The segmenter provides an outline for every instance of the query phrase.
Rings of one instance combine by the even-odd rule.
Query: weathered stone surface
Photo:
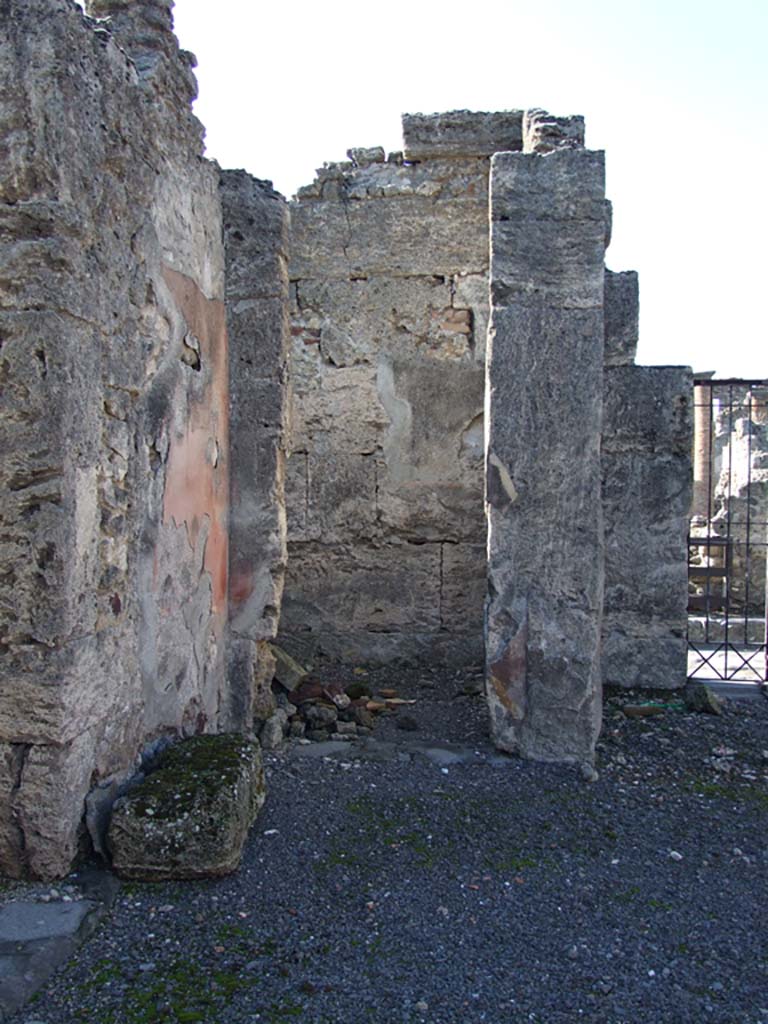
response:
[[[15,877],[30,876],[47,880],[62,876],[64,868],[71,864],[77,851],[79,826],[83,815],[85,798],[89,789],[95,750],[95,735],[87,732],[61,747],[53,744],[4,745],[4,754],[0,767],[6,799],[0,835],[0,872]]]
[[[95,930],[106,913],[118,886],[114,879],[101,877],[96,886],[87,885],[88,898],[65,898],[43,902],[32,899],[15,899],[0,910],[0,1012],[3,1020],[9,1019],[34,998],[52,975],[69,961]],[[34,1024],[27,1013],[24,1018]],[[84,890],[78,884],[79,894]]]
[[[443,543],[442,548],[441,627],[448,630],[478,635],[482,634],[484,601],[487,587],[486,572],[486,545],[467,543]]]
[[[268,719],[264,722],[259,734],[259,741],[263,750],[271,751],[279,749],[283,745],[287,724],[287,712],[282,708],[277,708]]]
[[[681,367],[621,367],[606,370],[602,458],[605,525],[605,613],[603,625],[603,670],[605,683],[626,687],[675,688],[685,684],[687,656],[686,639],[688,593],[687,540],[692,492],[691,460],[693,388],[691,370]]]
[[[217,736],[195,737],[169,747],[148,777],[115,804],[108,839],[115,871],[121,878],[147,880],[198,878],[225,875],[237,870],[246,836],[265,799],[264,778],[259,744],[240,736],[222,734]]]
[[[336,369],[332,373],[318,372],[317,387],[302,394],[294,388],[292,439],[295,451],[312,451],[316,441],[321,439],[326,450],[335,450],[346,453],[370,454],[376,450],[378,440],[390,422],[387,412],[379,396],[376,368],[363,365]]]
[[[308,510],[306,527],[301,538],[328,543],[368,542],[378,531],[377,486],[378,476],[376,459],[370,455],[353,454],[329,451],[320,448],[309,456]]]
[[[443,200],[417,196],[405,196],[393,198],[313,202],[305,201],[293,205],[291,216],[292,239],[290,272],[292,278],[325,277],[347,279],[353,277],[389,273],[397,276],[440,275],[480,272],[487,267],[487,201],[483,195]],[[429,221],[429,232],[424,232],[424,222]]]
[[[539,759],[591,763],[600,726],[600,637],[603,591],[603,551],[600,467],[603,347],[602,282],[603,155],[579,150],[562,150],[546,155],[501,154],[493,158],[491,185],[491,287],[493,299],[488,375],[490,394],[485,495],[489,520],[489,591],[486,634],[487,688],[493,738],[499,748]],[[551,381],[546,402],[533,382]]]
[[[523,111],[518,110],[495,112],[474,112],[462,110],[431,114],[403,114],[402,121],[405,160],[420,161],[438,157],[489,156],[497,152],[521,150],[522,146]]]
[[[713,692],[711,688],[702,683],[691,682],[685,686],[684,697],[687,709],[692,712],[717,715],[722,715],[723,705],[719,697]]]
[[[385,160],[385,152],[383,147],[378,146],[366,148],[352,148],[347,151],[347,157],[351,160],[355,167],[366,167],[373,163],[383,163]]]
[[[475,360],[485,366],[487,336],[489,315],[489,282],[486,274],[464,274],[455,276],[453,281],[454,293],[453,303],[456,308],[467,308],[471,314],[470,321],[472,329],[471,342]]]
[[[605,374],[605,449],[613,453],[665,451],[667,455],[691,458],[693,409],[692,370],[683,366],[645,367],[610,368]]]
[[[639,334],[639,297],[638,274],[633,271],[617,273],[605,269],[604,296],[605,338],[605,366],[609,367],[634,364]]]
[[[523,131],[522,148],[524,153],[534,153],[545,154],[562,149],[584,148],[584,118],[580,116],[554,116],[539,108],[533,108],[525,111],[523,118]]]
[[[246,723],[256,724],[267,719],[273,712],[275,704],[271,686],[275,670],[275,657],[267,640],[255,641],[247,637],[239,637],[231,635],[228,644],[228,666],[231,695],[229,706],[223,721],[231,720],[240,724],[241,728],[247,728]]]
[[[311,625],[321,636],[346,629],[376,631],[412,626],[419,631],[439,628],[440,550],[437,544],[402,544],[379,547],[343,545],[296,544],[289,562],[284,611],[286,632]]]
[[[343,281],[316,279],[301,280],[296,284],[297,307],[294,325],[295,334],[306,347],[314,336],[322,360],[330,366],[343,367],[364,363],[375,365],[384,344],[389,352],[392,346],[404,354],[434,354],[437,359],[442,348],[455,348],[459,342],[453,335],[461,333],[462,355],[473,339],[468,339],[466,330],[450,329],[450,318],[453,312],[450,281],[444,278],[424,275],[406,278],[382,276]],[[487,306],[487,278],[479,275],[485,284]]]
[[[476,620],[453,630],[442,627],[440,618],[441,586],[446,587],[440,576],[441,544],[398,544],[379,547],[328,546],[296,543],[289,563],[280,643],[299,658],[311,651],[313,657],[328,657],[357,662],[367,659],[386,662],[393,660],[479,662],[483,636]]]
[[[291,693],[307,674],[307,670],[287,653],[274,643],[269,645],[275,659],[275,667],[274,678],[287,692]]]
[[[492,246],[493,265],[491,291],[493,304],[503,305],[529,295],[544,294],[548,302],[575,308],[594,309],[603,305],[606,210],[604,195],[604,153],[575,149],[557,151],[534,160],[502,154],[493,159],[492,174],[496,187],[493,193]]]
[[[381,359],[378,378],[380,399],[391,416],[388,432],[381,440],[382,449],[377,476],[377,509],[383,532],[416,541],[463,540],[478,541],[483,535],[483,512],[481,498],[482,460],[482,421],[484,374],[480,366],[459,364],[438,365],[426,362]]]

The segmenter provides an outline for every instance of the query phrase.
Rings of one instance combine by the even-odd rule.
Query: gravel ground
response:
[[[108,922],[26,1010],[12,1019],[19,1024],[182,1022],[273,1024],[459,1024],[515,1022],[622,1024],[706,1022],[768,1024],[768,700],[731,702],[721,717],[689,714],[672,706],[654,718],[628,719],[620,709],[625,697],[607,700],[597,782],[585,783],[576,770],[494,757],[487,741],[482,697],[466,695],[476,688],[476,677],[414,677],[392,672],[372,679],[418,701],[377,724],[376,736],[398,745],[384,761],[331,758],[298,756],[298,751],[268,755],[269,798],[250,838],[241,870],[235,877],[201,884],[125,884]],[[464,742],[465,761],[444,768],[413,754],[412,740]],[[398,717],[411,714],[418,728],[398,729]]]

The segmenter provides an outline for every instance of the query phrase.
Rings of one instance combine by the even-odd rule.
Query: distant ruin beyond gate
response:
[[[766,656],[766,551],[768,544],[768,381],[724,380],[696,377],[694,390],[695,406],[694,492],[689,543],[689,580],[688,673],[690,678],[761,684],[768,679]]]

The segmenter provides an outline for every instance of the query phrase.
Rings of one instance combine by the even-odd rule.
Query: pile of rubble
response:
[[[277,664],[273,685],[276,709],[262,727],[259,738],[264,749],[271,750],[279,748],[286,739],[322,742],[329,740],[349,740],[370,735],[373,731],[377,715],[397,712],[404,706],[415,704],[415,700],[402,699],[393,689],[383,689],[375,695],[366,682],[357,678],[345,684],[335,681],[323,680],[320,674],[310,673],[279,648],[274,646]]]

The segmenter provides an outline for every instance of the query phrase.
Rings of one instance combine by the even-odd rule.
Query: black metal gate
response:
[[[694,381],[695,438],[694,445],[694,493],[689,538],[688,676],[692,679],[764,684],[768,678],[766,658],[766,554],[768,550],[768,381],[718,380],[702,377]]]

